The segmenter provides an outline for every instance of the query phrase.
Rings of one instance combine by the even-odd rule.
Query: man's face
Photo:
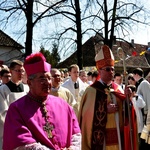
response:
[[[104,67],[100,69],[99,68],[100,78],[101,78],[103,82],[108,83],[112,81],[114,74],[114,66],[107,66],[105,67]]]
[[[30,80],[29,78],[28,81],[27,81],[30,88],[31,93],[35,96],[43,97],[46,96],[50,93],[52,81],[51,78],[52,80],[51,74],[48,72],[44,73],[37,73],[35,78]]]
[[[66,78],[67,77],[69,76],[69,72],[65,72],[64,74]]]
[[[79,78],[80,76],[80,78],[83,82],[87,82],[87,76],[86,72],[81,72]]]
[[[114,82],[120,85],[122,84],[122,77],[121,76],[117,76],[114,78]]]
[[[51,73],[52,77],[52,85],[55,87],[61,84],[61,74],[59,70],[58,70],[56,71],[55,71]]]
[[[6,84],[9,80],[10,82],[11,77],[11,73],[4,73],[2,77],[1,78],[3,84]]]
[[[19,65],[16,65],[13,70],[12,68],[10,71],[12,75],[12,79],[15,81],[16,81],[22,80],[22,77],[25,72],[24,67]]]
[[[71,69],[70,74],[71,77],[73,81],[76,81],[79,76],[79,68],[77,67],[75,67]]]
[[[134,85],[136,84],[136,81],[131,79],[128,79],[128,84],[131,85],[129,84]]]
[[[133,77],[135,81],[138,81],[139,79],[138,74],[133,74]]]

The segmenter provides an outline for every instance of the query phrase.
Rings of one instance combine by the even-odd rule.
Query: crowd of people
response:
[[[150,73],[144,79],[144,71],[140,68],[136,68],[131,72],[124,76],[124,74],[115,71],[115,60],[112,51],[107,45],[104,45],[99,48],[95,57],[96,66],[97,70],[93,71],[80,70],[78,64],[73,64],[65,70],[54,68],[47,62],[43,54],[39,52],[27,56],[24,62],[17,60],[13,60],[8,67],[1,64],[0,76],[1,80],[0,91],[0,149],[5,150],[144,150],[150,149],[150,81]]]

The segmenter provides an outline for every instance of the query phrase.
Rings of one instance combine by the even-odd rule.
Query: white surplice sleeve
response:
[[[31,144],[26,144],[28,145],[18,147],[13,150],[54,150],[46,147],[47,146],[42,145],[39,143],[33,143]]]
[[[72,135],[71,144],[71,146],[67,149],[70,150],[81,150],[81,133],[79,133]]]
[[[141,109],[145,107],[146,105],[146,104],[144,100],[142,95],[140,94],[139,94],[136,102],[136,106]]]
[[[62,148],[62,150],[81,150],[81,133],[77,133],[77,134],[72,135],[71,144],[72,145],[68,148]],[[47,146],[42,145],[39,143],[33,143],[31,144],[26,144],[28,145],[18,147],[15,149],[13,150],[54,150],[46,147]]]

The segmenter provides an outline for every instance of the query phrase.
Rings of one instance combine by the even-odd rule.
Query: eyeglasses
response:
[[[42,84],[44,84],[51,81],[52,78],[50,77],[46,78],[42,78],[36,79]]]
[[[51,76],[54,78],[60,77],[60,75],[53,75],[55,76]]]
[[[12,77],[8,75],[7,75],[5,75],[1,77],[10,78]]]
[[[114,68],[107,67],[99,70],[104,70],[108,72],[113,71],[114,71]]]
[[[26,71],[22,70],[14,70],[16,69],[12,70],[18,73],[24,73]]]

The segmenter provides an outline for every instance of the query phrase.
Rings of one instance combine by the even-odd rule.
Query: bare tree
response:
[[[68,48],[70,51],[77,50],[77,62],[81,70],[83,62],[82,51],[82,38],[86,35],[90,35],[90,36],[97,33],[103,33],[103,40],[105,44],[109,45],[110,49],[111,47],[112,49],[113,43],[116,39],[125,41],[124,38],[127,34],[129,35],[132,29],[132,26],[136,24],[134,23],[149,24],[145,21],[146,9],[141,4],[137,5],[136,1],[132,0],[129,2],[123,2],[119,0],[110,1],[104,0],[103,1],[97,0],[87,0],[86,7],[83,7],[83,5],[81,5],[82,0],[72,0],[67,2],[56,10],[54,9],[59,15],[64,17],[62,19],[61,16],[59,22],[63,22],[62,23],[55,27],[60,29],[62,30],[57,30],[54,34],[54,36],[50,36],[49,40],[53,39],[57,39],[61,45],[61,49],[64,53],[66,53]],[[68,26],[68,22],[72,22],[72,24]],[[61,20],[66,20],[66,22],[65,23]],[[145,14],[145,15],[141,15],[142,13]],[[140,18],[137,17],[140,15]],[[67,42],[63,42],[66,41],[67,39]],[[140,19],[143,18],[143,20]],[[59,16],[54,16],[57,17]]]
[[[130,2],[126,1],[115,0],[110,2],[106,0],[101,1],[99,0],[86,0],[86,8],[83,4],[84,0],[69,0],[71,1],[63,0],[50,0],[52,1],[46,0],[44,4],[44,0],[38,1],[40,0],[2,0],[0,3],[0,11],[5,11],[6,13],[0,21],[0,26],[5,23],[10,23],[7,21],[13,18],[12,22],[13,21],[17,20],[19,25],[20,20],[24,20],[23,25],[25,26],[24,33],[26,33],[25,47],[26,55],[30,54],[32,51],[32,41],[34,33],[33,29],[37,24],[42,22],[45,18],[51,18],[51,22],[47,22],[47,27],[51,32],[51,34],[46,33],[45,37],[46,40],[51,41],[57,40],[59,46],[62,45],[59,51],[63,51],[63,53],[66,53],[68,49],[73,52],[77,49],[77,63],[82,70],[83,59],[82,58],[82,42],[84,37],[88,35],[90,37],[96,33],[103,33],[104,43],[112,47],[115,34],[117,39],[124,40],[124,36],[126,36],[131,30],[132,26],[134,22],[146,24],[144,16],[142,21],[142,15],[146,13],[146,9],[142,5],[138,6],[136,0],[130,0]],[[57,25],[53,28],[52,24]]]
[[[77,50],[77,63],[80,69],[84,68],[83,67],[83,63],[82,48],[82,37],[81,20],[81,14],[80,1],[78,0],[70,0],[62,5],[59,9],[54,9],[56,8],[52,9],[60,16],[59,21],[62,21],[65,17],[66,23],[62,29],[63,30],[57,31],[54,35],[54,37],[51,36],[51,39],[56,39],[60,42],[61,40],[61,43],[67,43],[65,42],[66,40],[69,41],[67,44],[69,48],[70,49],[74,49],[74,51]],[[71,25],[68,26],[67,24],[68,22],[72,22]],[[63,51],[67,51],[67,49],[66,44],[64,47],[66,49]],[[56,26],[56,28],[58,28],[60,29],[61,27]],[[57,17],[59,16],[55,16],[53,17]],[[70,41],[70,45],[68,44]],[[69,37],[68,35],[69,32]],[[48,40],[50,39],[49,37]]]
[[[112,2],[105,0],[102,1],[98,0],[94,1],[92,0],[88,0],[88,3],[87,8],[89,5],[89,3],[92,4],[94,3],[96,8],[92,14],[91,16],[93,19],[91,23],[94,25],[96,22],[96,26],[97,25],[99,21],[99,27],[97,27],[97,30],[94,26],[93,28],[99,33],[103,33],[104,40],[103,40],[105,44],[109,45],[110,48],[112,48],[114,40],[119,39],[117,40],[122,40],[128,43],[130,43],[128,41],[124,40],[124,37],[130,35],[130,31],[131,33],[134,25],[135,27],[135,24],[142,24],[149,25],[149,22],[147,22],[149,13],[141,3],[141,1],[135,0],[128,0],[124,1],[116,0],[110,1]]]
[[[3,11],[7,13],[9,13],[8,14],[4,16],[5,17],[1,19],[1,23],[5,23],[4,22],[7,24],[9,19],[18,19],[15,21],[17,21],[19,25],[20,17],[21,15],[23,19],[24,17],[24,21],[23,26],[27,25],[26,26],[25,34],[26,32],[25,48],[25,56],[26,56],[32,53],[32,48],[33,30],[34,26],[42,19],[46,17],[49,17],[55,15],[50,10],[55,7],[56,8],[60,6],[65,0],[55,1],[50,1],[48,0],[44,2],[45,1],[33,0],[2,0],[0,4],[0,9],[1,13]],[[44,10],[35,13],[35,9],[36,10],[40,9],[41,8]]]

